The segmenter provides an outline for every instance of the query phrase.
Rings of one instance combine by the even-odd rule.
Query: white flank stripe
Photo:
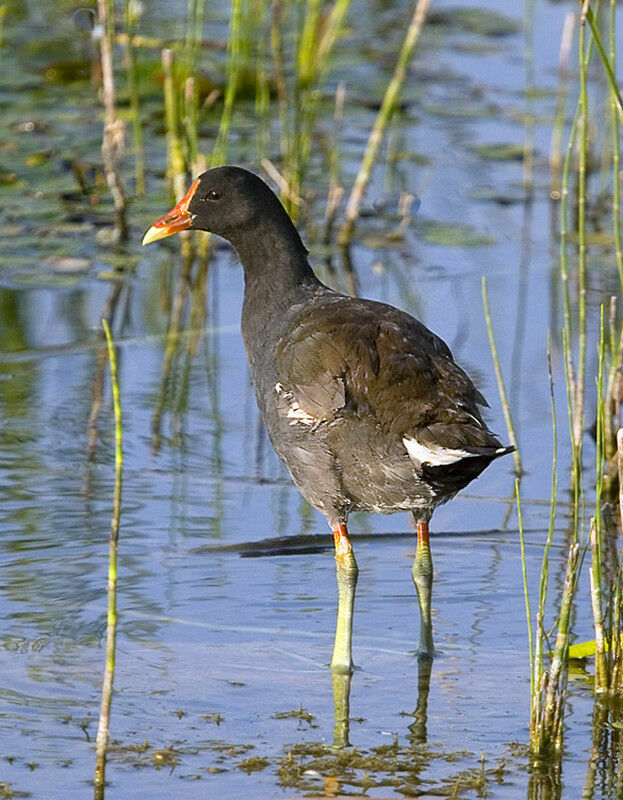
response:
[[[436,466],[452,464],[464,458],[476,456],[477,454],[461,450],[445,448],[440,446],[434,447],[429,447],[418,442],[413,438],[408,438],[404,437],[402,441],[412,460],[425,464]]]
[[[292,394],[285,389],[281,383],[276,383],[275,388],[276,392],[289,404],[285,415],[293,421],[289,425],[293,425],[299,422],[306,425],[316,424],[317,420],[298,405]]]
[[[301,422],[304,424],[312,424],[316,422],[315,418],[306,412],[294,401],[292,401],[286,413],[288,418]]]

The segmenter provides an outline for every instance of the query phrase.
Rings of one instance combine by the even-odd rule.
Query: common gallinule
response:
[[[273,445],[303,496],[326,517],[334,536],[339,598],[338,620],[332,666],[337,671],[351,670],[351,639],[354,592],[358,571],[347,529],[348,514],[355,510],[385,513],[411,510],[417,525],[417,547],[412,570],[421,616],[419,654],[432,658],[433,646],[430,599],[433,573],[428,524],[435,507],[447,501],[481,473],[493,459],[513,451],[488,430],[478,407],[488,404],[441,339],[405,312],[383,303],[343,295],[320,283],[309,264],[307,251],[285,209],[268,186],[256,175],[239,167],[227,166],[209,170],[196,179],[183,199],[147,231],[143,245],[189,228],[212,232],[230,241],[244,268],[245,284],[241,329],[259,409]]]

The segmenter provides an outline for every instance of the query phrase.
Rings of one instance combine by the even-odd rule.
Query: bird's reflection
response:
[[[335,748],[345,748],[350,746],[349,736],[350,732],[349,718],[350,714],[350,692],[352,675],[352,671],[346,673],[332,670],[333,695],[334,703],[334,728],[333,743]]]
[[[428,659],[420,659],[418,662],[418,683],[417,704],[412,716],[414,721],[408,726],[409,732],[407,738],[412,745],[420,745],[427,742],[427,722],[428,700],[433,662]]]
[[[350,747],[350,695],[353,670],[347,671],[332,668],[332,679],[334,706],[334,725],[333,746],[338,749]],[[408,727],[407,739],[414,748],[427,742],[427,721],[428,699],[433,665],[433,661],[426,659],[418,659],[418,690],[415,710],[408,716],[414,719]]]

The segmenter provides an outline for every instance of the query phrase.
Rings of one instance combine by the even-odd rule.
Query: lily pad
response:
[[[13,172],[2,167],[0,167],[0,183],[7,185],[10,184],[15,184],[18,180],[17,174]]]
[[[43,76],[45,81],[52,84],[59,84],[64,85],[76,82],[88,80],[91,76],[92,64],[90,60],[84,59],[69,59],[67,60],[61,60],[47,64],[43,71]]]
[[[437,116],[461,118],[485,118],[494,116],[497,112],[495,107],[477,102],[473,103],[468,102],[457,103],[459,102],[441,103],[427,103],[424,107],[427,112]]]
[[[520,22],[501,13],[482,8],[462,7],[456,7],[435,12],[429,16],[429,24],[438,24],[478,35],[496,37],[511,35],[520,31]]]
[[[457,247],[488,247],[496,243],[495,238],[478,232],[472,226],[460,223],[436,223],[430,222],[426,224],[423,234],[423,238],[429,243]]]
[[[526,191],[520,187],[512,187],[504,191],[494,187],[482,187],[475,189],[469,193],[470,199],[482,202],[487,202],[494,203],[501,206],[507,206],[526,202],[527,198]]]
[[[52,257],[47,259],[43,262],[46,267],[58,273],[69,273],[80,272],[88,270],[91,265],[91,261],[86,258],[74,256],[68,256],[66,257]]]
[[[490,160],[511,161],[519,161],[523,160],[524,148],[523,144],[503,143],[490,143],[488,144],[479,144],[473,145],[469,148],[479,156],[484,159]]]

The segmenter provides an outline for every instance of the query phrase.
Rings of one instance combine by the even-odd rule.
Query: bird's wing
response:
[[[400,440],[416,438],[419,445],[430,450],[453,450],[475,454],[501,445],[488,430],[481,417],[479,406],[487,403],[464,371],[456,365],[448,348],[442,340],[409,315],[385,304],[343,297],[301,312],[276,347],[275,360],[284,402],[289,403],[288,415],[308,424],[328,422],[347,414],[352,417],[371,415],[382,431]]]

